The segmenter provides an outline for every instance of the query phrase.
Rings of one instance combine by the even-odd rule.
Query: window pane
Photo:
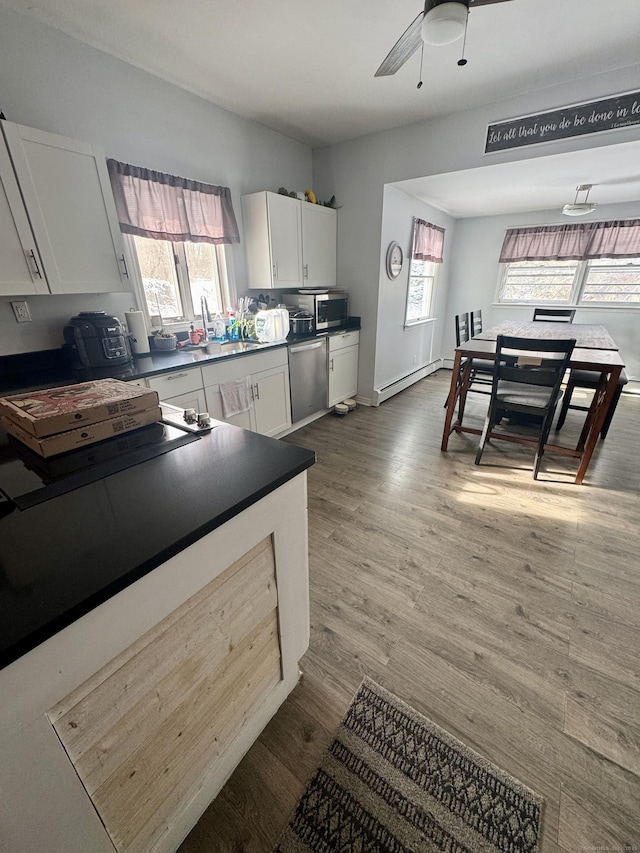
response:
[[[588,272],[582,298],[583,302],[612,302],[635,303],[640,302],[640,258],[632,259],[596,259],[588,262]]]
[[[201,311],[201,305],[200,301],[202,296],[206,296],[209,312],[222,312],[224,308],[221,297],[217,259],[215,245],[204,243],[184,243],[191,290],[192,305],[193,315],[199,315]]]
[[[536,261],[511,263],[507,265],[507,270],[500,295],[500,301],[548,302],[569,302],[578,264],[574,261]]]
[[[160,323],[164,320],[174,320],[183,316],[183,309],[180,297],[174,261],[173,247],[170,242],[150,239],[135,236],[134,239],[137,257],[142,277],[148,312],[151,318],[160,318]]]
[[[433,278],[429,277],[411,277],[409,283],[406,316],[406,323],[414,322],[428,317],[429,313],[433,283]]]

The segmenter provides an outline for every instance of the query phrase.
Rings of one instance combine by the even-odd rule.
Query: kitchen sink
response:
[[[239,351],[246,351],[262,347],[264,345],[257,341],[228,341],[221,344],[222,352]]]

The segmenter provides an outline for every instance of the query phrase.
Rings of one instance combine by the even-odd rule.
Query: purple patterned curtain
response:
[[[443,246],[445,229],[415,217],[414,224],[414,231],[412,255],[412,259],[416,260],[429,261],[437,263],[442,263],[443,259]]]
[[[516,228],[507,230],[499,259],[501,263],[541,260],[581,260],[601,258],[630,258],[640,256],[640,219],[624,220],[523,228]]]
[[[121,230],[127,234],[174,242],[202,242],[214,244],[239,243],[240,239],[229,188],[211,185],[123,163],[110,159],[107,163]]]

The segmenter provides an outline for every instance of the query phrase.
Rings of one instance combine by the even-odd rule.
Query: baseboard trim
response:
[[[438,370],[442,365],[442,359],[436,359],[436,360],[400,378],[389,384],[378,389],[374,389],[372,401],[372,406],[377,406],[381,403],[430,374]]]

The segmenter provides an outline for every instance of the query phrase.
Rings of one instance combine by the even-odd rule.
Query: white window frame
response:
[[[605,308],[619,310],[640,309],[640,301],[635,302],[613,301],[597,301],[583,298],[591,263],[590,260],[574,261],[576,267],[568,300],[516,299],[502,299],[502,292],[506,284],[509,270],[511,263],[498,264],[500,268],[495,298],[495,304],[512,305],[533,305],[560,306]],[[535,260],[530,262],[535,265]]]
[[[434,316],[435,297],[438,282],[441,263],[419,261],[420,264],[429,263],[433,269],[433,274],[425,275],[413,273],[413,266],[415,262],[413,259],[410,260],[406,291],[404,323],[404,328],[412,328],[418,325],[433,322]],[[416,278],[427,279],[431,279],[431,284],[429,297],[427,306],[425,306],[423,301],[423,309],[427,312],[416,319],[408,320],[407,315],[409,308],[409,299],[411,287],[411,280]]]
[[[217,263],[223,309],[235,307],[237,300],[232,254],[225,243],[214,246]],[[133,235],[122,234],[129,259],[129,268],[132,272],[131,278],[133,295],[138,309],[144,314],[148,330],[158,327],[152,326],[151,316],[148,309],[144,287]],[[184,244],[181,242],[173,244],[176,261],[176,274],[181,302],[184,310],[190,308],[192,301]],[[183,331],[188,329],[191,322],[195,320],[202,322],[204,318],[199,312],[191,316],[187,310],[183,317],[174,321],[163,322],[161,326],[170,331]]]

